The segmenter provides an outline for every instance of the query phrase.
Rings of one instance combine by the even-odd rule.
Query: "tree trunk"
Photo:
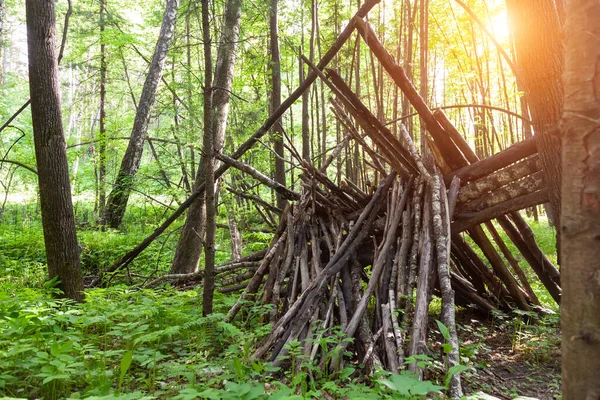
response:
[[[204,175],[206,187],[205,193],[206,219],[206,228],[204,244],[205,255],[205,259],[203,299],[203,317],[213,313],[213,300],[215,285],[215,246],[216,224],[216,211],[215,190],[216,186],[215,177],[215,160],[216,142],[217,138],[213,121],[212,111],[213,101],[213,90],[219,88],[212,86],[211,78],[212,70],[211,66],[212,60],[210,44],[210,39],[205,44],[205,86],[204,90],[205,106],[205,125],[203,141],[204,156],[203,157]],[[206,28],[202,32],[208,32],[208,10],[206,6],[203,10],[203,26],[206,22]],[[204,0],[203,5],[208,4],[208,0]]]
[[[63,132],[57,57],[56,52],[55,4],[53,0],[26,0],[26,6],[30,89],[32,117],[41,209],[48,268],[50,278],[58,277],[61,289],[66,297],[79,301],[83,299],[83,283],[79,256],[80,250],[77,241],[69,180],[69,174],[65,140]]]
[[[309,90],[305,90],[302,94],[302,110],[301,114],[302,146],[302,158],[310,163],[311,158],[310,145],[309,116]],[[304,65],[303,61],[299,58],[299,83],[302,87],[305,78],[304,73]],[[302,46],[299,49],[299,55],[302,55]]]
[[[218,51],[211,102],[211,112],[205,107],[205,113],[212,114],[210,124],[214,138],[214,153],[220,153],[224,142],[229,108],[229,102],[233,79],[234,66],[236,55],[236,47],[238,40],[242,5],[241,0],[228,0],[222,26],[222,32]],[[171,273],[191,273],[197,270],[201,252],[201,248],[207,219],[205,206],[201,195],[190,207],[185,224],[178,242],[172,266]],[[196,188],[205,183],[206,157],[202,157],[197,175]],[[205,279],[205,291],[210,290],[210,285],[208,275]]]
[[[561,156],[561,142],[556,134],[563,107],[563,87],[562,83],[563,59],[563,52],[560,18],[554,2],[545,0],[506,0],[517,59],[519,85],[524,91],[534,125],[538,148],[550,194],[550,201],[553,211],[550,217],[553,221],[560,221]]]
[[[562,233],[563,296],[561,309],[562,321],[562,369],[563,399],[600,399],[600,276],[600,259],[597,254],[600,235],[600,35],[600,3],[596,0],[571,0],[566,2],[565,47],[564,101],[565,109],[562,120],[563,168],[564,173],[561,227]]]
[[[281,105],[281,77],[280,56],[278,30],[278,0],[272,0],[270,14],[270,42],[271,64],[271,113]],[[284,148],[282,131],[280,120],[273,125],[271,130],[276,158],[275,159],[275,171],[274,175],[275,181],[286,187],[286,181],[284,155]],[[277,202],[277,207],[283,209],[285,206],[285,199],[278,193],[276,194]]]
[[[0,85],[2,84],[3,80],[3,75],[4,75],[2,59],[3,59],[4,42],[3,40],[4,30],[5,8],[4,0],[0,0]]]
[[[100,65],[100,122],[98,150],[98,209],[103,210],[106,203],[106,128],[105,124],[106,114],[106,91],[107,75],[106,48],[104,36],[105,24],[106,0],[100,0],[100,36],[101,43],[100,50],[101,54]]]
[[[419,13],[419,33],[420,53],[419,62],[420,66],[419,70],[420,78],[419,92],[425,103],[428,104],[428,34],[429,36],[428,27],[428,12],[429,4],[428,0],[420,0]],[[427,144],[427,140],[425,140],[426,130],[424,121],[421,118],[420,123],[421,145],[421,153],[425,154],[428,148]]]
[[[116,229],[120,227],[137,172],[140,164],[148,128],[151,110],[153,106],[158,85],[161,79],[163,69],[169,50],[177,16],[178,0],[167,0],[160,33],[138,105],[129,143],[121,164],[113,189],[110,194],[105,208],[102,213],[100,222]]]

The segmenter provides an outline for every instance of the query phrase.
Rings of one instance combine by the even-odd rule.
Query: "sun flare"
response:
[[[508,39],[509,32],[507,16],[506,12],[507,11],[503,10],[491,18],[491,28],[496,39],[500,41],[504,41],[504,40]]]

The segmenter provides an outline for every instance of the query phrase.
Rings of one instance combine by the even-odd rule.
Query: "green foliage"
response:
[[[198,307],[199,297],[196,291],[178,292],[173,290],[161,291],[132,291],[125,287],[87,291],[85,303],[77,305],[65,300],[53,299],[49,290],[19,289],[4,284],[0,293],[0,393],[9,396],[25,395],[57,398],[73,392],[88,396],[103,396],[118,392],[128,393],[130,389],[143,387],[147,393],[170,392],[179,385],[194,382],[197,375],[207,368],[206,327],[215,322],[220,347],[237,342],[240,331],[222,321],[223,313],[204,319]]]

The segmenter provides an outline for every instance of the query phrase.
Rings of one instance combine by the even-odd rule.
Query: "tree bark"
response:
[[[563,396],[564,400],[585,399],[598,399],[600,395],[600,280],[600,259],[597,254],[600,235],[600,24],[600,3],[596,0],[571,0],[566,2],[565,44],[564,111],[562,122],[563,166],[562,206],[563,210],[561,221],[562,238],[563,294],[561,311],[562,321],[562,372]]]
[[[59,287],[66,297],[79,301],[83,299],[83,283],[80,262],[80,248],[77,241],[69,180],[69,173],[65,141],[63,131],[58,66],[56,51],[55,5],[53,0],[26,0],[26,7],[30,91],[37,170],[47,263],[50,278],[58,277],[60,281]]]
[[[207,110],[205,105],[205,113],[212,113],[210,126],[214,137],[214,154],[220,153],[223,146],[229,110],[229,102],[232,85],[241,14],[242,4],[241,0],[228,0],[222,26],[222,30],[217,57],[211,102],[211,110]],[[172,266],[171,273],[190,273],[196,271],[199,263],[204,232],[208,218],[205,213],[209,212],[200,196],[190,207],[176,250]],[[205,172],[207,168],[206,155],[201,158],[200,167],[197,173],[197,179],[195,185],[195,191],[206,182]],[[211,160],[213,171],[216,166],[216,161]],[[207,289],[208,277],[205,281],[205,292]]]
[[[119,228],[126,210],[127,204],[140,163],[147,133],[151,110],[154,103],[157,89],[169,50],[177,16],[178,0],[167,0],[161,29],[137,109],[130,140],[112,191],[109,196],[106,206],[102,213],[100,222],[115,229]]]
[[[170,273],[177,274],[196,272],[205,237],[206,203],[206,189],[191,203],[175,253]],[[211,136],[213,114],[212,109],[212,83],[213,77],[210,26],[210,13],[208,0],[203,0],[202,5],[202,19],[204,62],[203,114],[204,132],[204,137]],[[206,178],[204,174],[206,158],[204,155],[200,161],[193,188],[196,193],[203,182],[205,189],[207,185]],[[188,260],[195,260],[194,264]]]
[[[205,65],[204,106],[204,128],[203,147],[204,153],[200,165],[204,170],[204,174],[206,189],[204,193],[204,198],[206,225],[204,242],[205,258],[203,298],[203,317],[212,314],[215,285],[215,248],[216,220],[215,179],[215,155],[217,143],[217,139],[213,123],[213,101],[212,70],[212,56],[209,32],[210,27],[209,23],[208,0],[203,0],[202,5],[202,16],[204,47]],[[202,209],[201,198],[198,203]],[[197,265],[199,260],[194,260]],[[202,219],[202,211],[199,218]],[[203,175],[199,172],[197,176]]]
[[[561,142],[556,134],[563,107],[563,86],[561,81],[563,69],[563,50],[560,18],[554,2],[545,0],[507,0],[506,2],[517,59],[518,76],[520,80],[519,84],[524,90],[536,133],[538,149],[543,166],[553,211],[551,217],[555,222],[560,220],[561,156]]]
[[[105,123],[106,117],[106,93],[107,75],[106,46],[104,37],[105,25],[106,0],[100,0],[100,39],[101,43],[100,48],[101,55],[100,62],[100,113],[98,145],[98,210],[103,210],[106,203],[106,129]]]
[[[2,84],[3,80],[4,73],[3,68],[3,63],[2,61],[3,59],[4,43],[3,39],[4,31],[5,7],[4,0],[0,0],[0,85]]]
[[[429,0],[419,0],[419,39],[420,45],[419,50],[420,54],[419,61],[420,65],[419,70],[420,82],[419,89],[419,93],[426,105],[428,102],[428,50],[429,28],[428,20],[429,18]],[[421,154],[425,154],[428,148],[426,138],[426,128],[424,120],[421,118],[420,128],[421,140]]]
[[[270,42],[271,64],[271,113],[281,105],[281,73],[279,44],[278,27],[278,0],[271,0],[270,19]],[[277,121],[273,126],[271,130],[271,134],[273,139],[275,154],[275,166],[274,177],[277,182],[286,187],[286,180],[284,156],[284,148],[281,122]],[[277,202],[277,207],[283,209],[285,206],[285,199],[278,193],[276,194]]]
[[[302,144],[302,158],[310,162],[311,158],[310,145],[309,118],[309,90],[304,90],[302,94],[302,110],[301,114]],[[304,83],[305,79],[304,70],[304,65],[303,61],[299,57],[299,83],[301,87]],[[299,55],[302,56],[302,46],[299,49]]]

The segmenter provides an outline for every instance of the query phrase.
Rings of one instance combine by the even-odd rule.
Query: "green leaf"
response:
[[[131,366],[133,353],[132,350],[127,350],[124,354],[120,364],[120,373],[119,384],[118,386],[120,391],[124,377],[130,367]]]
[[[69,377],[68,375],[64,374],[58,374],[56,375],[52,375],[45,378],[42,383],[45,384],[54,380],[61,379],[68,379]]]
[[[469,368],[468,366],[462,365],[458,364],[460,365],[451,366],[453,367],[449,368],[445,379],[444,382],[447,388],[449,385],[450,381],[452,377],[453,376],[457,374],[468,370]]]
[[[346,367],[340,371],[340,380],[345,380],[351,376],[355,371],[355,368],[350,367]]]
[[[453,346],[447,343],[444,343],[441,345],[445,354],[449,354],[452,351],[453,347]]]
[[[437,320],[436,321],[436,322],[441,333],[444,338],[448,341],[450,338],[449,330],[448,329],[441,321]]]
[[[418,383],[410,388],[410,393],[414,396],[424,396],[430,393],[439,393],[445,387],[441,386],[435,385],[429,381],[424,381]]]

